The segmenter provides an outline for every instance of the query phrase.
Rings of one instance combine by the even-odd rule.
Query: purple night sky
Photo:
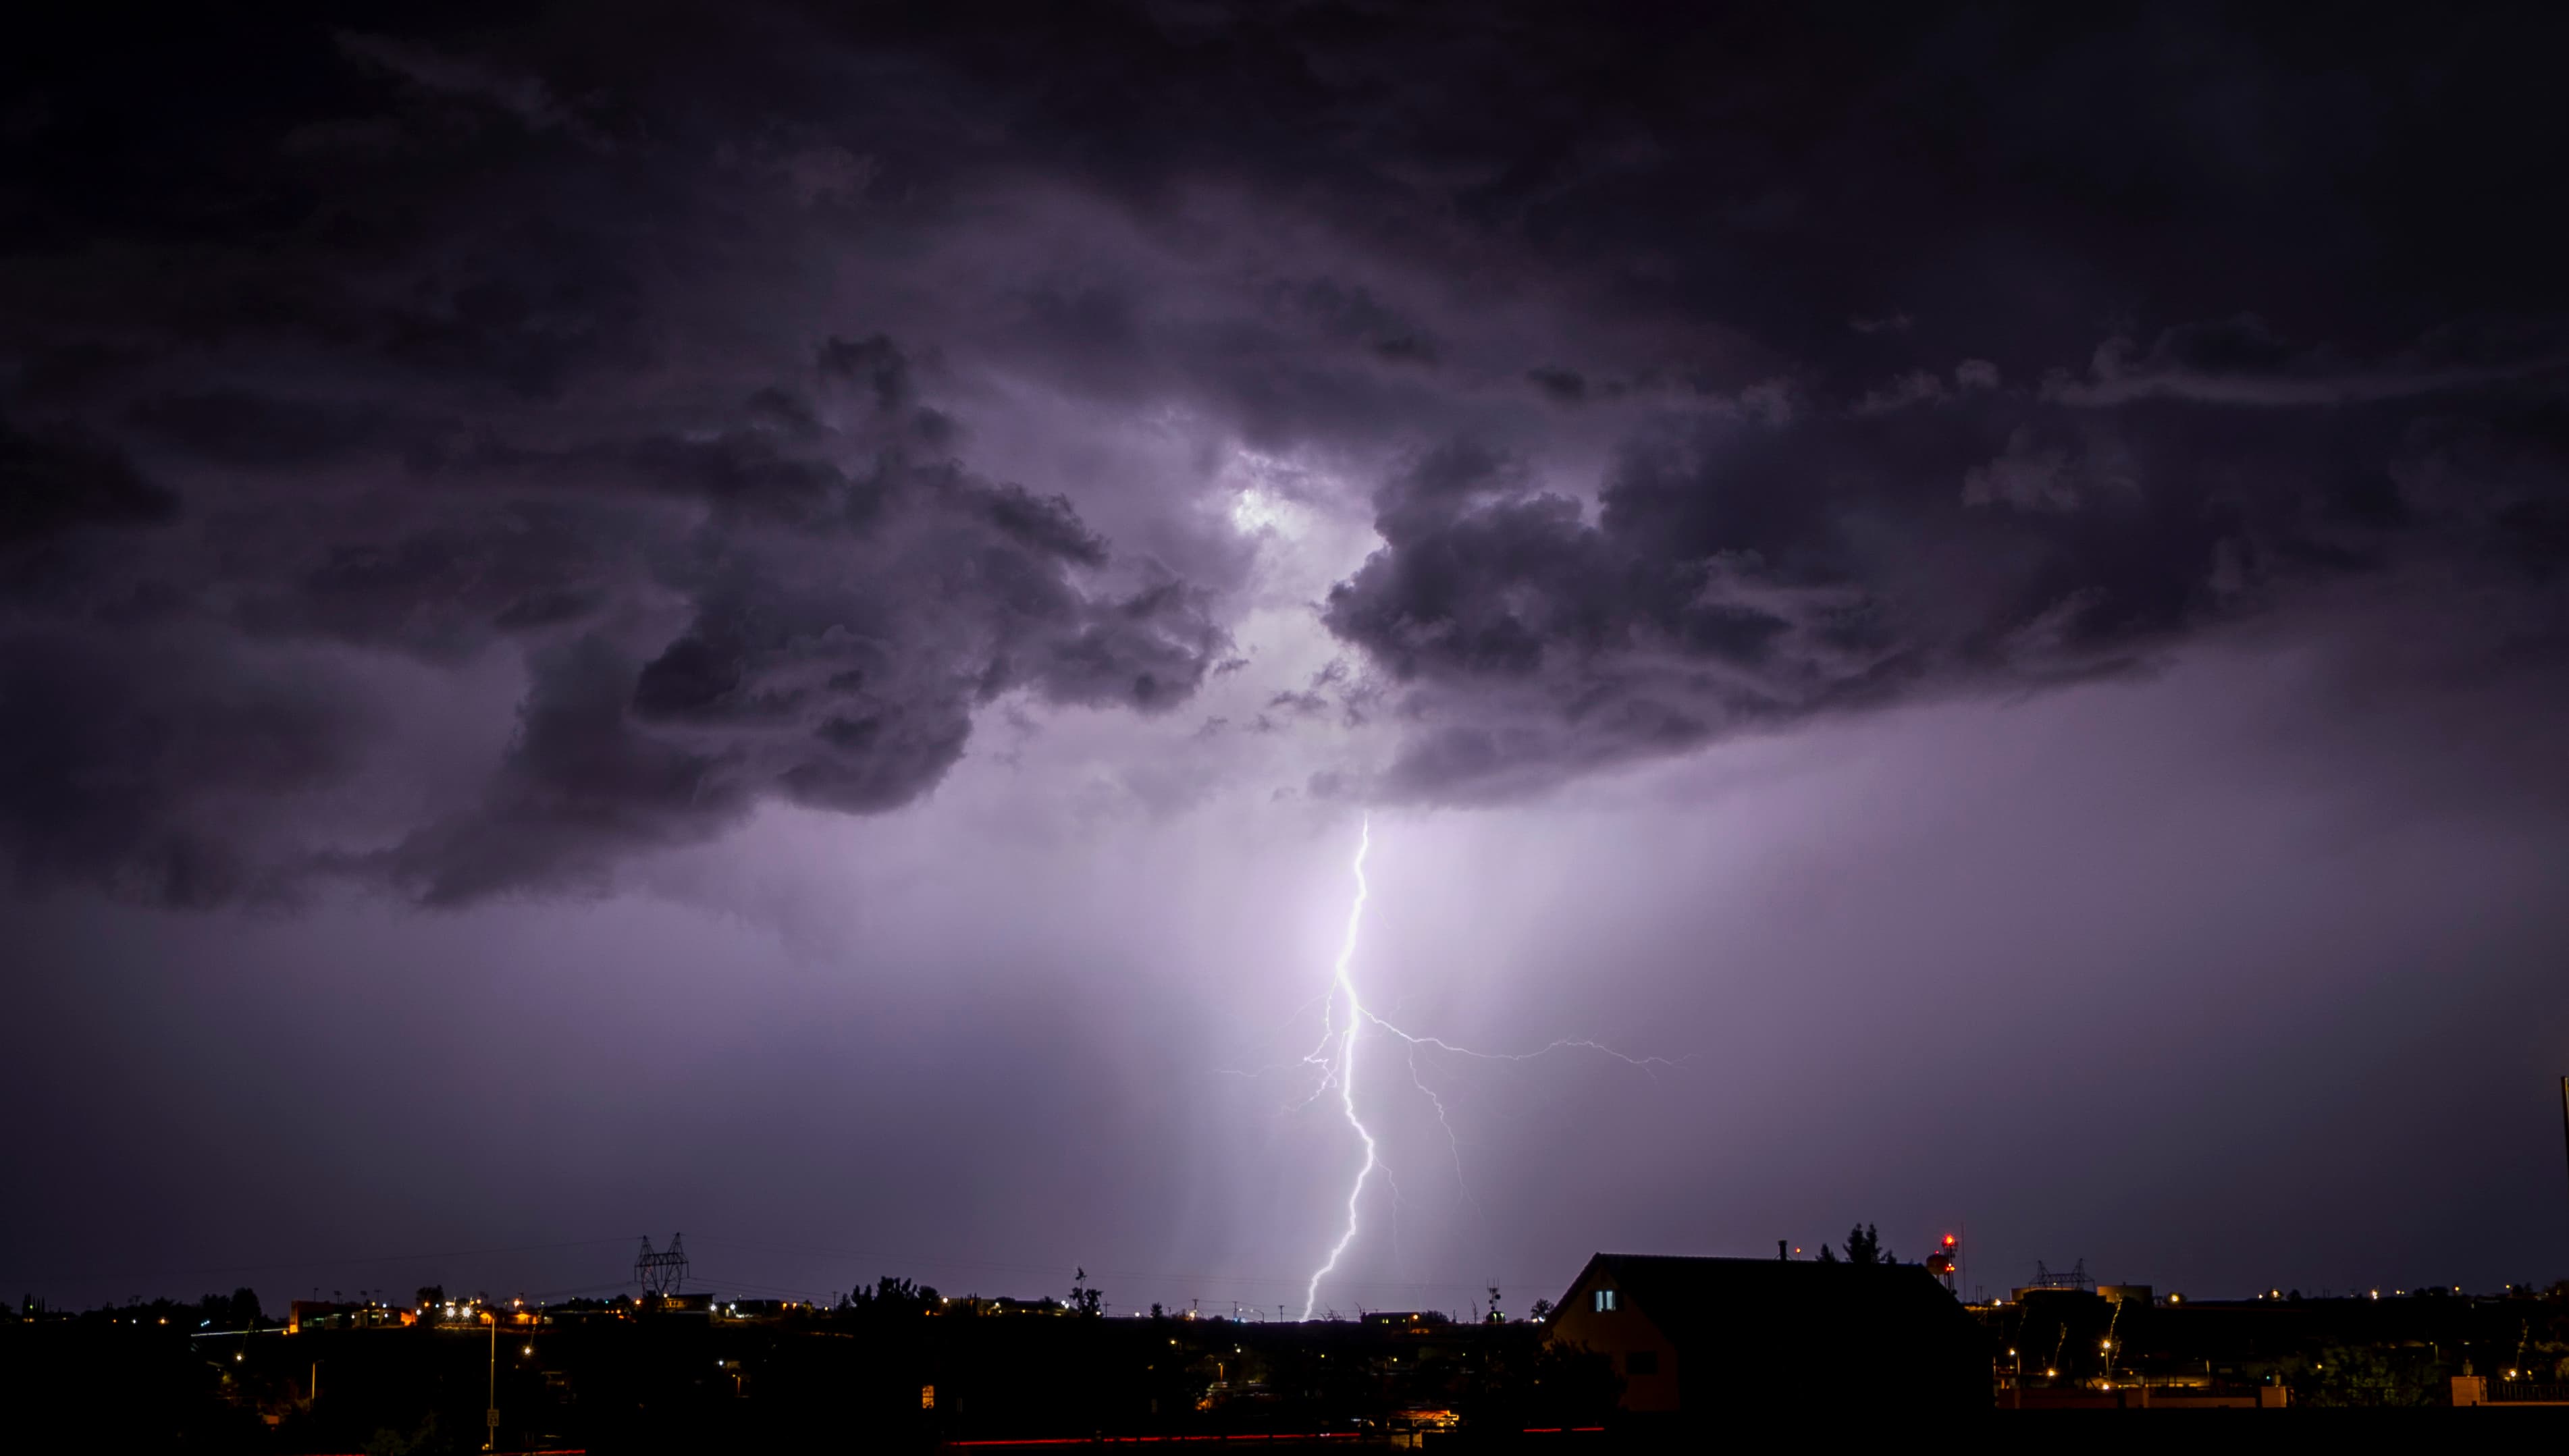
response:
[[[1523,1061],[1467,1057],[1359,1022],[1353,1100],[1382,1153],[1320,1310],[1556,1295],[1592,1250],[1754,1255],[1872,1221],[1903,1256],[1965,1230],[1965,1293],[2063,1266],[2205,1295],[2556,1278],[2569,1268],[2557,1077],[2569,1067],[2569,124],[2558,98],[2569,11],[2423,9],[2304,26],[2214,7],[1649,7],[1621,25],[1558,7],[808,5],[257,7],[147,26],[86,6],[27,21],[0,93],[0,931],[8,997],[0,1293],[85,1302],[221,1288],[609,1292],[642,1236],[684,1231],[702,1286],[823,1296],[895,1273],[958,1293],[1060,1294],[1083,1266],[1116,1306],[1300,1307],[1364,1155],[1319,1064],[1362,823],[1371,889],[1348,973],[1386,1022]]]

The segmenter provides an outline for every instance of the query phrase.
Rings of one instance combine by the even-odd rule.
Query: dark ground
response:
[[[2559,1300],[2453,1300],[2356,1308],[2347,1302],[2135,1312],[2115,1332],[2171,1362],[2201,1342],[2224,1372],[2289,1378],[2297,1405],[2287,1412],[2011,1411],[1853,1423],[1823,1402],[1744,1395],[1708,1432],[1665,1429],[1610,1416],[1611,1375],[1543,1353],[1539,1325],[1447,1325],[1423,1335],[1360,1324],[1266,1325],[1218,1320],[827,1313],[748,1321],[669,1313],[573,1316],[501,1333],[495,1362],[504,1451],[1048,1450],[1091,1439],[1156,1446],[1321,1450],[1415,1444],[1431,1449],[1559,1451],[1698,1449],[1712,1436],[1787,1439],[1812,1430],[1885,1445],[1960,1438],[1997,1451],[2180,1440],[2214,1449],[2337,1436],[2469,1440],[2529,1449],[2569,1437],[2569,1409],[2442,1411],[2428,1364],[2467,1345],[2484,1359],[2547,1346],[2559,1332]],[[478,1451],[494,1347],[488,1330],[464,1325],[234,1333],[198,1329],[198,1305],[153,1304],[0,1324],[0,1390],[17,1450],[196,1451],[285,1455]],[[2023,1311],[1993,1338],[2085,1340],[2092,1307],[2074,1299]],[[1405,1411],[1451,1410],[1460,1428],[1419,1437],[1399,1431]]]

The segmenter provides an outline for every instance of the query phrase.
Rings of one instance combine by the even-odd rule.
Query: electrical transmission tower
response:
[[[644,1295],[667,1295],[679,1292],[688,1274],[689,1265],[683,1249],[683,1234],[675,1234],[666,1252],[654,1253],[647,1235],[642,1238],[634,1269],[634,1278]]]
[[[2082,1258],[2074,1263],[2072,1269],[2066,1273],[2050,1272],[2043,1263],[2037,1260],[2035,1279],[2029,1287],[2051,1289],[2071,1289],[2094,1292],[2095,1280],[2085,1272]]]

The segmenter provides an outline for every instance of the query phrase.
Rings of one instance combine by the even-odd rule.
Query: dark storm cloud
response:
[[[2525,595],[2556,642],[2564,459],[2559,371],[2540,360],[2503,372],[2509,388],[2401,386],[2388,370],[2335,374],[2327,406],[2301,396],[2310,376],[2282,357],[2256,369],[2233,357],[2218,371],[2115,376],[2189,380],[2192,397],[2146,388],[2102,406],[2063,387],[2036,396],[1921,389],[1896,406],[1804,410],[1785,423],[1705,417],[1661,422],[1623,443],[1594,507],[1538,488],[1504,459],[1464,446],[1432,451],[1375,496],[1383,548],[1330,596],[1325,621],[1413,690],[1413,708],[1430,722],[1384,785],[1393,794],[1475,797],[1521,791],[1597,765],[1682,749],[1732,731],[1958,690],[2013,690],[2137,669],[2200,630],[2275,609],[2328,584],[2430,564]]]
[[[861,187],[861,175],[713,128],[691,133],[682,98],[661,90],[556,90],[507,45],[280,26],[258,36],[204,20],[134,44],[102,34],[60,36],[60,68],[13,119],[8,233],[7,628],[0,729],[12,769],[0,839],[22,885],[89,884],[185,905],[291,892],[317,874],[360,875],[431,903],[604,884],[626,856],[718,835],[767,798],[867,814],[917,801],[962,757],[976,710],[1007,693],[1058,704],[1155,713],[1192,695],[1224,644],[1208,595],[1153,561],[1123,558],[1067,500],[975,474],[896,338],[820,317],[709,353],[681,315],[763,307],[753,278],[774,256],[760,232]],[[312,813],[333,794],[380,808],[388,714],[470,710],[383,701],[310,653],[333,646],[460,668],[497,649],[523,654],[527,684],[511,740],[478,794],[366,817]]]
[[[1650,309],[1738,327],[1780,389],[1749,391],[1737,370],[1635,369],[1658,382],[1599,477],[1550,475],[1485,445],[1422,449],[1373,496],[1383,548],[1330,595],[1324,620],[1401,684],[1416,732],[1375,788],[1398,797],[1486,799],[1541,788],[1594,767],[1686,749],[1731,732],[1958,691],[2008,691],[2144,668],[2210,628],[2303,604],[2349,579],[2465,581],[2506,596],[2505,629],[2546,654],[2563,640],[2558,521],[2569,502],[2569,295],[2530,237],[2569,242],[2558,198],[2529,182],[2562,163],[2569,126],[2535,113],[2518,23],[2467,31],[2387,19],[2306,34],[2182,11],[2080,17],[2076,34],[2027,14],[1884,17],[1859,48],[1793,22],[1737,18],[1561,44],[1515,112],[1564,117],[1559,129],[1504,124],[1465,144],[1490,164],[1456,200],[1545,264],[1588,282],[1605,317]],[[1534,360],[1523,377],[1558,404],[1593,397],[1582,371]],[[1610,76],[1611,93],[1575,94],[1577,78]]]
[[[114,643],[81,700],[120,713],[157,698],[141,664],[201,638],[259,653],[332,647],[458,666],[503,651],[526,665],[515,739],[473,802],[325,841],[260,827],[261,854],[373,873],[431,900],[602,882],[624,854],[713,836],[768,798],[868,813],[916,802],[966,752],[974,712],[1003,696],[1150,713],[1189,698],[1221,656],[1246,556],[1189,525],[1204,480],[1096,478],[1075,503],[976,461],[995,419],[1040,464],[1087,458],[1010,388],[1114,420],[1183,417],[1206,438],[1364,471],[1383,548],[1327,597],[1323,618],[1375,681],[1266,687],[1281,718],[1317,724],[1388,705],[1407,740],[1382,792],[1478,799],[1823,712],[2129,672],[2217,625],[2297,606],[2321,586],[2433,572],[2503,593],[2534,651],[2555,628],[2569,241],[2555,187],[2569,129],[2548,99],[2558,17],[2348,16],[2319,32],[2209,9],[1665,12],[1611,26],[1551,7],[806,7],[780,4],[634,18],[608,7],[331,21],[198,15],[145,30],[57,15],[0,131],[8,631],[39,654]],[[7,837],[24,875],[142,884],[187,800],[142,778],[67,869],[28,869],[72,807],[13,810]],[[374,769],[360,714],[308,732],[328,781]],[[211,714],[202,752],[226,757],[260,715]],[[0,713],[23,740],[47,711],[14,695]]]
[[[2439,572],[2520,591],[2521,628],[2553,634],[2569,290],[2550,257],[2569,237],[2549,176],[2569,140],[2531,57],[2562,39],[2556,17],[2456,27],[2422,16],[2359,18],[2321,32],[2205,11],[1730,14],[1595,26],[1524,8],[1436,18],[1316,9],[910,42],[979,79],[1040,45],[1049,85],[1009,98],[1038,151],[1120,144],[1091,174],[1145,201],[1203,172],[1306,203],[1377,259],[1473,276],[1490,303],[1535,293],[1564,303],[1562,331],[1512,359],[1452,342],[1472,321],[1446,304],[1345,290],[1439,338],[1440,394],[1403,412],[1416,460],[1375,495],[1383,551],[1329,597],[1325,622],[1406,688],[1414,741],[1381,787],[1395,793],[1479,798],[1752,727],[1950,691],[2016,689],[2139,669],[2212,627],[2297,605],[2338,582]],[[1192,379],[1262,432],[1398,440],[1359,404],[1277,384],[1325,356],[1305,343],[1259,382]],[[1545,475],[1541,433],[1473,402],[1507,379],[1557,405],[1630,397],[1603,478]],[[1049,295],[1053,345],[1136,361],[1171,344],[1133,291]],[[2459,441],[2507,470],[2449,464]]]
[[[303,867],[372,873],[434,904],[510,891],[602,884],[621,857],[718,834],[767,796],[861,814],[902,807],[931,788],[963,753],[974,708],[1014,689],[1057,703],[1154,711],[1184,700],[1204,678],[1223,639],[1199,592],[1174,579],[1116,592],[1091,579],[1110,554],[1067,504],[909,453],[944,430],[897,388],[868,388],[834,427],[815,400],[772,385],[746,403],[728,428],[536,448],[488,442],[395,466],[315,528],[251,492],[178,563],[203,600],[173,612],[273,641],[330,640],[433,658],[462,658],[505,638],[528,644],[532,679],[515,740],[480,804],[407,831],[389,851],[306,855]],[[44,777],[11,798],[11,826],[27,877],[85,879],[191,899],[216,898],[233,883],[195,861],[226,862],[220,828],[169,825],[201,790],[292,780],[287,764],[344,775],[362,748],[356,726],[263,707],[264,698],[208,708],[148,662],[105,660],[66,693],[29,677],[7,699],[22,754]],[[844,375],[851,354],[870,356],[878,385],[903,373],[899,350],[879,339],[820,346],[814,389]],[[96,741],[91,772],[62,772],[90,715],[159,722],[150,742]],[[70,648],[58,633],[30,632],[31,674]],[[671,636],[631,618],[684,612]],[[88,826],[74,856],[56,843],[72,822]],[[187,774],[153,774],[162,758],[185,763]],[[291,882],[293,864],[260,872]]]
[[[84,525],[150,525],[174,515],[177,502],[171,494],[146,479],[110,445],[69,432],[46,436],[19,432],[0,419],[0,543],[17,543]]]

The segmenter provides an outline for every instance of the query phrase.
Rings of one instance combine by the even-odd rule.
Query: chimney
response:
[[[1788,1240],[1778,1240],[1778,1261],[1784,1261],[1788,1260],[1787,1250],[1788,1246]]]

